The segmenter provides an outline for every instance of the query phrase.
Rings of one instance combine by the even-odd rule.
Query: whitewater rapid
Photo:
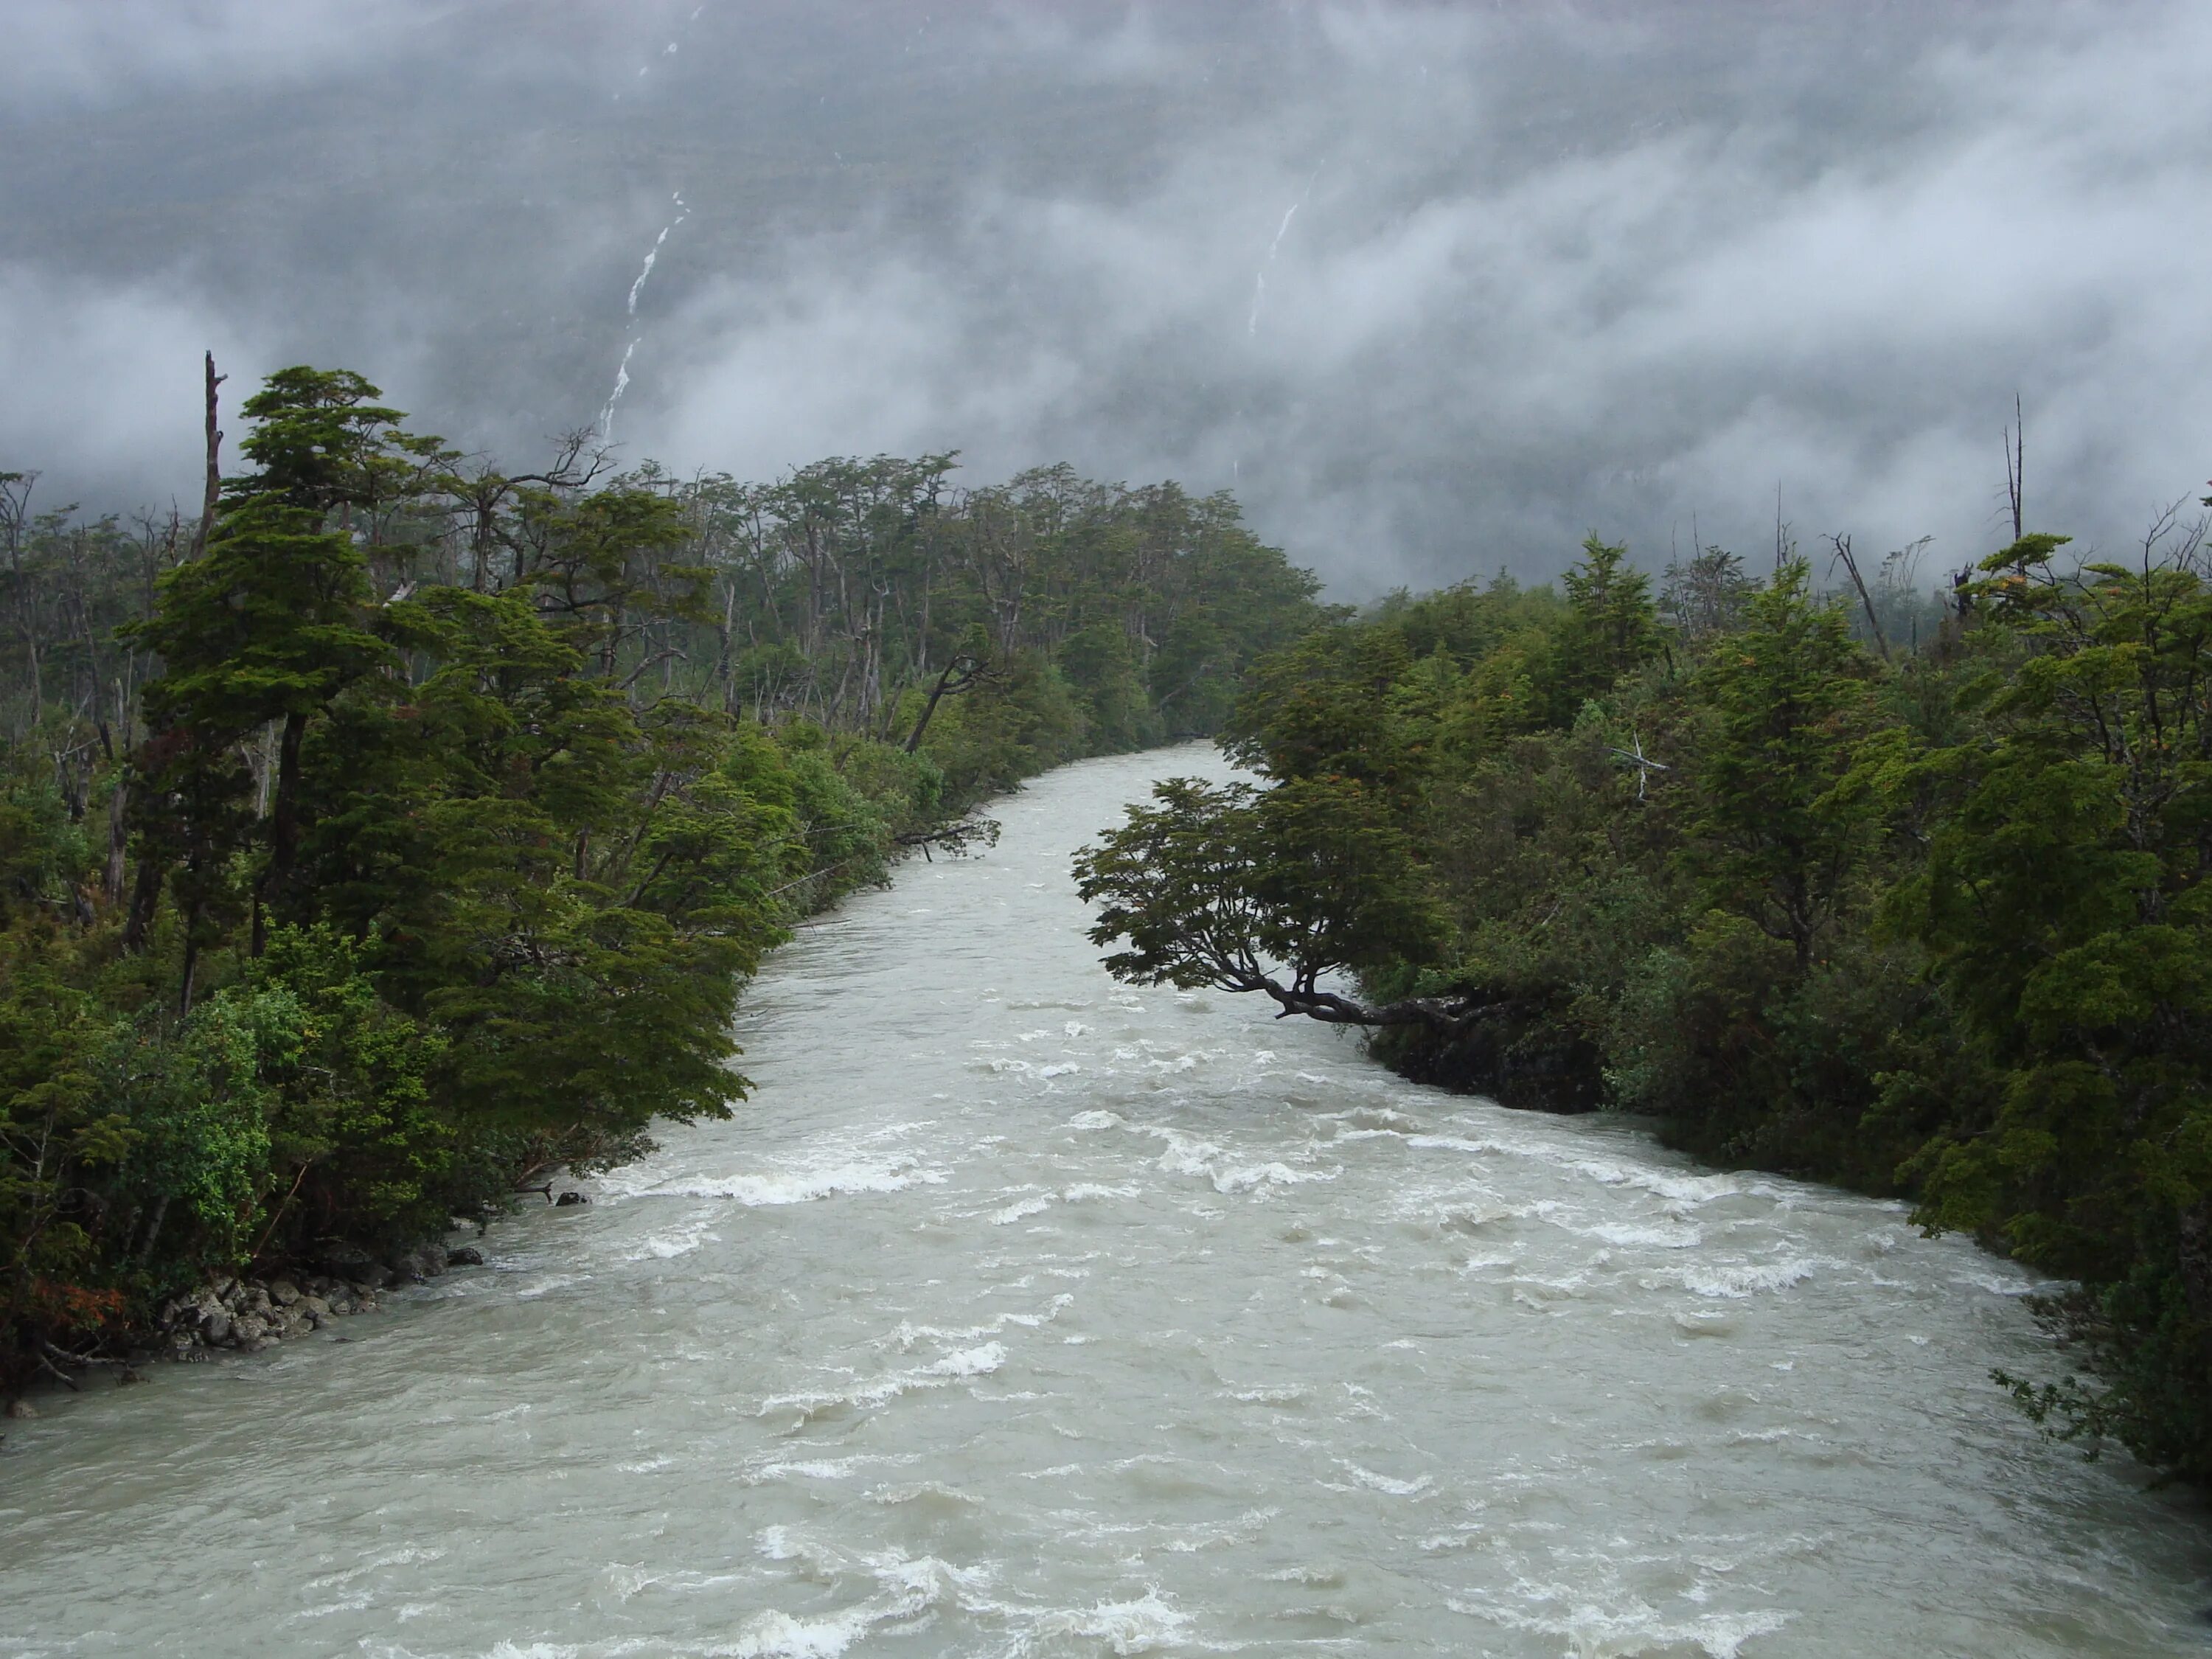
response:
[[[0,1656],[119,1655],[902,1656],[1317,1652],[1528,1656],[2136,1656],[2207,1652],[2208,1534],[2195,1501],[2040,1439],[1986,1378],[1993,1364],[2047,1373],[2054,1360],[2021,1303],[2030,1281],[1959,1240],[1923,1240],[1899,1207],[1773,1178],[1700,1171],[1622,1121],[1526,1115],[1404,1084],[1365,1061],[1354,1041],[1231,997],[1118,987],[1097,966],[1067,858],[1158,775],[1225,769],[1199,748],[1071,766],[1002,803],[1003,842],[976,860],[910,865],[780,951],[749,998],[740,1031],[756,1094],[734,1122],[670,1131],[652,1159],[589,1184],[590,1208],[527,1211],[485,1240],[491,1264],[394,1295],[389,1310],[252,1358],[156,1369],[152,1385],[48,1401],[0,1446]]]

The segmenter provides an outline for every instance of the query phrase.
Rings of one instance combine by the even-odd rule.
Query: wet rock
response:
[[[481,1250],[473,1246],[463,1246],[447,1250],[446,1256],[447,1266],[453,1267],[483,1266],[485,1259]]]
[[[302,1293],[296,1285],[289,1279],[281,1279],[271,1282],[267,1288],[267,1294],[275,1304],[283,1307],[292,1307],[301,1299]]]
[[[127,1364],[118,1370],[116,1380],[119,1386],[146,1382],[149,1379],[133,1366]]]
[[[206,1313],[199,1327],[204,1340],[211,1344],[220,1344],[227,1340],[231,1334],[233,1322],[229,1313],[218,1305]]]
[[[371,1253],[358,1247],[336,1242],[327,1242],[318,1250],[313,1264],[318,1271],[335,1279],[353,1280],[362,1277],[365,1270],[377,1265]]]
[[[331,1304],[327,1298],[321,1295],[308,1293],[302,1297],[301,1304],[307,1313],[318,1319],[330,1315],[333,1311]]]
[[[428,1245],[397,1252],[386,1258],[386,1266],[396,1282],[412,1282],[441,1275],[446,1269],[445,1253],[442,1245]]]
[[[240,1315],[232,1322],[230,1335],[236,1346],[253,1352],[253,1346],[260,1343],[269,1329],[267,1321],[258,1313],[249,1311]]]
[[[571,1189],[562,1192],[556,1200],[556,1207],[566,1207],[588,1205],[592,1201],[587,1196],[579,1191]]]
[[[3,1409],[0,1409],[0,1415],[10,1419],[22,1419],[36,1418],[39,1414],[35,1408],[27,1401],[19,1399],[8,1401]]]

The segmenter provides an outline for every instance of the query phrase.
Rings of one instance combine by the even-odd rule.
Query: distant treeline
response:
[[[1079,863],[1120,975],[1264,993],[1288,1011],[1372,1029],[1379,1052],[1406,1074],[1559,1110],[1605,1107],[1656,1115],[1672,1140],[1709,1158],[1909,1196],[1923,1226],[1964,1231],[2081,1289],[2039,1304],[2081,1363],[2074,1378],[2002,1379],[2036,1417],[2068,1436],[2115,1436],[2156,1467],[2212,1479],[2212,572],[2203,528],[2165,520],[2127,560],[2071,564],[2057,537],[2026,534],[1959,578],[1942,605],[1832,550],[1843,595],[1820,598],[1812,564],[1785,546],[1766,574],[1715,549],[1669,566],[1660,590],[1595,538],[1559,590],[1462,585],[1328,626],[1257,664],[1226,731],[1232,752],[1278,781],[1267,791],[1176,783]]]
[[[212,366],[204,510],[94,520],[38,507],[33,474],[0,476],[0,1394],[136,1328],[160,1298],[211,1273],[380,1255],[500,1209],[520,1184],[635,1156],[653,1121],[724,1116],[744,1090],[728,1030],[740,988],[796,917],[884,874],[902,847],[957,846],[984,830],[966,809],[1056,762],[1217,729],[1251,659],[1316,624],[1316,582],[1247,532],[1229,498],[1093,483],[1053,467],[988,489],[955,486],[951,456],[823,461],[770,484],[618,470],[580,438],[535,473],[509,472],[413,433],[357,374],[289,368],[245,402],[244,470],[219,477]]]

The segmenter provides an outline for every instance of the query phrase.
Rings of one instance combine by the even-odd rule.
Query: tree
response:
[[[2135,567],[2099,561],[2062,574],[2052,560],[2063,538],[2031,533],[1984,562],[1972,594],[1986,623],[1975,693],[1988,741],[1918,753],[1894,768],[1892,787],[1930,799],[1926,866],[1891,900],[1892,921],[1924,943],[1967,1028],[1991,1057],[2000,1084],[1993,1111],[1950,1125],[1920,1156],[1923,1223],[1980,1233],[2047,1272],[2083,1280],[2085,1291],[2051,1310],[2062,1332],[2087,1344],[2105,1376],[2102,1388],[2021,1389],[2033,1409],[2072,1414],[2072,1432],[2112,1431],[2150,1462],[2212,1474],[2212,922],[2203,878],[2212,854],[2212,596],[2198,529],[2167,541],[2161,525]]]
[[[266,861],[254,884],[256,947],[265,935],[264,905],[287,915],[298,907],[291,883],[300,845],[299,793],[301,747],[308,726],[347,685],[393,661],[391,646],[374,630],[365,559],[345,532],[321,529],[316,514],[270,493],[253,495],[225,512],[204,556],[163,578],[159,609],[132,638],[162,658],[166,669],[143,693],[148,720],[155,732],[141,769],[159,789],[157,756],[167,744],[195,756],[221,755],[260,726],[278,726],[277,754],[265,828]],[[158,857],[157,802],[141,813],[143,858]]]
[[[1330,1024],[1462,1025],[1476,1011],[1449,998],[1409,998],[1376,1007],[1323,987],[1322,980],[1431,957],[1443,939],[1442,919],[1421,885],[1405,838],[1359,782],[1330,776],[1294,780],[1263,792],[1241,783],[1215,786],[1184,778],[1155,786],[1156,805],[1129,808],[1126,823],[1076,855],[1079,896],[1099,909],[1090,936],[1096,945],[1125,944],[1105,959],[1109,972],[1126,981],[1267,994],[1285,1015],[1298,1013]]]
[[[1813,600],[1806,564],[1792,560],[1748,604],[1742,629],[1721,640],[1697,673],[1693,687],[1713,720],[1702,747],[1690,859],[1716,905],[1747,916],[1771,937],[1788,943],[1801,975],[1810,966],[1824,934],[1834,922],[1872,846],[1870,811],[1852,796],[1838,793],[1870,717],[1866,663],[1838,608]]]
[[[1604,695],[1620,678],[1660,652],[1660,644],[1649,577],[1627,564],[1626,546],[1605,544],[1592,533],[1582,545],[1583,559],[1563,575],[1567,609],[1560,628],[1549,699],[1554,723],[1570,725],[1584,699]]]

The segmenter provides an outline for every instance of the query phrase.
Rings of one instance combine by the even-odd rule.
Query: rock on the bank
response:
[[[485,1255],[474,1245],[448,1249],[439,1242],[393,1254],[381,1261],[352,1247],[334,1246],[316,1261],[318,1271],[306,1274],[282,1274],[263,1282],[222,1275],[162,1306],[155,1322],[171,1358],[193,1360],[219,1348],[250,1352],[321,1329],[336,1319],[377,1310],[380,1292],[393,1283],[411,1283],[441,1276],[451,1267],[483,1266]]]

